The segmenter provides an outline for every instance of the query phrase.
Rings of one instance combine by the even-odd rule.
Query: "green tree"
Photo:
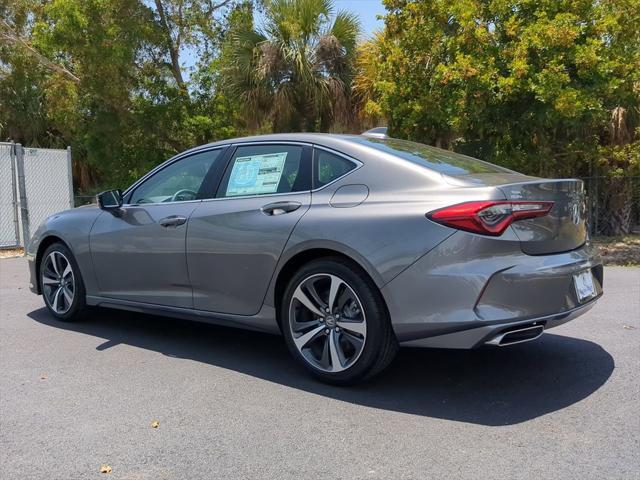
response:
[[[348,128],[353,121],[351,85],[359,22],[354,15],[345,11],[334,12],[333,2],[329,0],[264,0],[264,25],[256,27],[250,17],[244,28],[239,28],[231,34],[229,43],[225,48],[225,62],[224,73],[229,90],[243,99],[245,119],[250,126],[277,131],[310,131]]]
[[[162,44],[170,60],[170,71],[179,87],[186,90],[187,86],[180,61],[180,54],[183,49],[192,49],[201,53],[209,53],[217,47],[215,40],[224,29],[219,12],[233,4],[233,0],[221,0],[217,1],[207,0],[154,0],[155,9],[159,28],[162,33]]]
[[[353,82],[353,91],[355,103],[355,110],[362,129],[367,129],[387,124],[384,113],[379,102],[380,92],[380,66],[384,61],[383,52],[385,37],[381,32],[376,32],[373,37],[358,44],[355,65],[355,72]]]
[[[537,176],[571,176],[604,173],[595,166],[605,167],[604,157],[633,166],[634,149],[625,149],[623,145],[639,141],[634,133],[640,114],[640,0],[481,0],[433,1],[384,0],[388,11],[381,49],[382,62],[374,87],[392,134],[461,151]],[[610,125],[615,111],[624,112],[624,144],[612,140]],[[624,231],[630,226],[624,222],[612,230]]]
[[[1,140],[12,140],[26,144],[47,146],[51,143],[55,144],[55,129],[50,123],[46,108],[46,84],[49,73],[56,72],[65,75],[69,73],[60,65],[39,54],[31,44],[30,39],[33,28],[32,14],[42,10],[41,3],[34,0],[0,0],[0,130],[2,134]],[[67,77],[77,79],[72,74]]]
[[[0,0],[0,136],[29,145],[50,146],[72,145],[75,183],[80,191],[93,191],[104,186],[125,186],[145,171],[179,151],[195,145],[235,135],[237,122],[235,98],[223,96],[218,72],[213,68],[226,28],[228,11],[232,11],[237,1],[200,1],[162,0],[154,3],[138,0]],[[185,75],[182,66],[173,61],[185,49],[198,58],[190,79]]]

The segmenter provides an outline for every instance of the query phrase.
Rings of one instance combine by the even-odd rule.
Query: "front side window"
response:
[[[328,184],[344,175],[350,171],[356,168],[356,164],[353,162],[343,157],[320,149],[316,149],[314,154],[316,171],[315,177],[315,188],[318,188]]]
[[[229,198],[233,197],[263,195],[310,190],[308,166],[304,160],[304,147],[295,145],[252,145],[238,147],[232,157],[219,188],[217,196]]]
[[[200,190],[203,185],[204,180],[215,161],[220,157],[221,150],[217,149],[195,154],[177,161],[159,171],[135,189],[131,197],[131,204],[161,203],[170,202],[188,201],[198,199]]]

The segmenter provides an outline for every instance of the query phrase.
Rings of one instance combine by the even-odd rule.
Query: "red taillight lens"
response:
[[[496,236],[500,236],[513,221],[543,216],[549,213],[555,202],[549,201],[535,201],[531,202],[521,201],[474,201],[459,204],[433,211],[427,214],[427,218],[447,226],[480,234]]]

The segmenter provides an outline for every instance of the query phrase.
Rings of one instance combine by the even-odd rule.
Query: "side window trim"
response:
[[[146,182],[163,170],[177,162],[192,156],[216,150],[221,150],[220,157],[220,161],[214,161],[211,167],[205,176],[203,181],[203,185],[207,182],[215,171],[221,168],[222,164],[226,163],[229,145],[220,145],[214,147],[201,149],[185,152],[178,154],[159,165],[154,168],[127,188],[123,195],[123,206],[131,206],[137,204],[131,204],[130,201],[135,191]],[[179,202],[164,202],[161,204],[165,205]],[[203,198],[188,201],[191,202],[201,201]],[[220,181],[213,176],[212,181]],[[198,193],[199,195],[203,191],[202,187]],[[216,184],[214,191],[218,188]],[[150,203],[144,205],[155,205]],[[180,203],[186,203],[183,201]]]
[[[313,171],[312,180],[313,188],[312,192],[318,192],[358,170],[364,165],[363,162],[341,152],[319,145],[313,144]],[[326,152],[342,158],[352,163],[355,167],[342,175],[334,179],[329,183],[316,187],[318,180],[318,174],[316,154],[316,150],[322,150]]]
[[[215,198],[216,193],[223,176],[226,169],[226,165],[230,158],[230,156],[234,150],[230,145],[226,145],[220,155],[219,161],[215,161],[204,179],[200,190],[198,194],[200,201]]]
[[[313,163],[312,159],[313,153],[313,145],[309,143],[289,141],[255,141],[251,142],[243,142],[231,144],[224,160],[224,165],[221,171],[220,177],[215,190],[214,195],[206,200],[229,200],[250,198],[278,196],[300,194],[306,193],[312,191],[313,185]],[[256,195],[248,195],[228,197],[220,196],[220,188],[228,169],[231,168],[236,151],[241,147],[248,146],[271,146],[283,145],[292,146],[302,146],[301,165],[306,165],[304,168],[310,169],[309,182],[308,189],[293,192],[275,193]]]
[[[219,180],[216,185],[215,190],[211,199],[217,200],[222,199],[225,197],[219,197],[221,185],[228,168],[230,168],[233,159],[238,148],[242,144],[231,144],[229,148],[228,154],[225,156]]]

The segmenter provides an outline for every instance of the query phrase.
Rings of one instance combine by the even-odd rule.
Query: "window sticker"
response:
[[[287,152],[276,153],[241,157],[237,157],[235,161],[230,175],[226,192],[226,196],[237,196],[267,194],[276,192],[282,176],[287,155]]]

